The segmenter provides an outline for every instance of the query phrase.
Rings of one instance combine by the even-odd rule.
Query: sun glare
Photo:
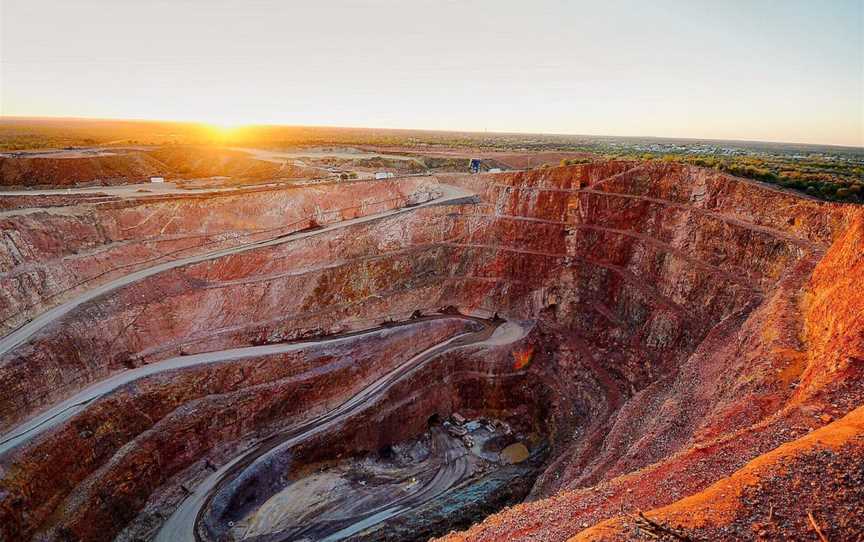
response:
[[[222,137],[228,137],[236,134],[238,130],[242,129],[246,125],[236,121],[225,120],[223,121],[213,121],[204,123],[208,130],[212,132],[215,136]]]

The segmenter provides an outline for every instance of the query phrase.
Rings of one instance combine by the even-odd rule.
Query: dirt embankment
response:
[[[90,156],[58,157],[46,155],[29,156],[25,154],[9,156],[0,156],[0,185],[15,187],[66,187],[84,184],[122,184],[136,182],[145,182],[152,176],[165,176],[169,170],[165,165],[145,151],[120,151],[115,153]]]
[[[37,187],[44,188],[101,185],[116,185],[148,182],[151,177],[162,177],[170,181],[219,177],[225,177],[235,182],[253,182],[275,179],[303,179],[321,177],[323,173],[317,169],[258,160],[243,152],[219,148],[183,146],[170,147],[115,149],[101,151],[26,153],[10,153],[0,156],[0,186],[11,187]]]

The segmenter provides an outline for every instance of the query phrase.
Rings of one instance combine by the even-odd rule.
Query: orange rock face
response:
[[[631,288],[658,287],[666,300],[647,321],[657,321],[668,311],[674,338],[689,335],[674,352],[619,361],[609,364],[610,350],[597,357],[600,330],[575,354],[585,375],[572,375],[573,380],[596,378],[594,410],[535,487],[535,500],[494,515],[465,533],[446,536],[446,540],[597,540],[665,539],[718,540],[817,538],[816,527],[830,540],[851,540],[861,536],[862,493],[860,463],[864,446],[862,360],[864,349],[864,294],[857,285],[864,276],[864,217],[861,210],[803,200],[753,184],[699,170],[652,165],[588,186],[580,195],[579,210],[593,253],[633,272]],[[602,312],[604,318],[633,330],[614,304]],[[638,344],[641,348],[666,342],[654,339]],[[632,388],[622,394],[622,376]],[[609,260],[620,246],[628,251]],[[594,357],[594,368],[583,360]]]
[[[752,182],[681,164],[615,161],[515,173],[421,179],[185,200],[118,202],[98,211],[11,211],[2,218],[14,233],[3,240],[5,312],[30,317],[53,306],[50,291],[74,284],[60,269],[70,264],[90,278],[127,262],[135,270],[159,252],[156,242],[181,250],[197,235],[238,243],[231,233],[269,230],[317,209],[348,209],[354,201],[415,193],[441,183],[469,189],[477,198],[407,212],[166,270],[87,301],[0,357],[0,406],[3,431],[96,381],[176,356],[356,331],[453,306],[466,313],[530,322],[530,334],[517,342],[435,359],[423,372],[398,384],[372,410],[341,427],[341,443],[322,435],[307,452],[310,458],[367,450],[421,433],[430,415],[467,411],[503,413],[549,435],[551,455],[527,502],[495,514],[446,540],[695,539],[816,538],[816,528],[830,540],[853,540],[862,533],[860,517],[864,436],[864,214],[860,208],[807,199]],[[193,486],[204,462],[223,463],[245,442],[282,423],[296,422],[352,392],[398,360],[463,325],[439,321],[405,328],[395,335],[359,343],[357,352],[322,352],[200,367],[150,378],[101,399],[26,445],[0,456],[0,524],[7,539],[37,537],[78,540],[149,537],[183,497],[180,487]],[[87,461],[45,460],[52,450],[73,449]],[[302,384],[294,377],[327,366]],[[354,218],[358,212],[344,211],[336,220]]]

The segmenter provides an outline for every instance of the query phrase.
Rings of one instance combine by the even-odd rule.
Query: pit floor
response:
[[[412,440],[400,443],[379,452],[315,465],[308,465],[298,471],[289,485],[266,501],[263,505],[232,526],[230,533],[233,540],[268,539],[274,535],[283,540],[333,541],[346,539],[353,534],[441,496],[454,486],[484,475],[503,466],[519,462],[528,457],[530,443],[525,437],[511,432],[509,426],[497,420],[466,420],[462,425],[452,420],[431,426],[427,432]]]

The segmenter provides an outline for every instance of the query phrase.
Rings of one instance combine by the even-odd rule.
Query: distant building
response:
[[[488,173],[498,173],[502,172],[502,169],[500,168],[492,168],[490,169],[489,169]]]
[[[164,177],[158,176],[153,176],[155,177],[150,177],[150,182],[153,183],[164,183],[165,181]]]
[[[392,172],[377,172],[373,175],[376,180],[392,178],[395,176]]]

